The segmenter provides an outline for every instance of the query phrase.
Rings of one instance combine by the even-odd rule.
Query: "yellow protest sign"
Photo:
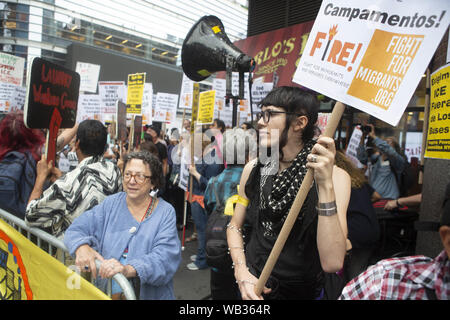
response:
[[[211,124],[213,121],[214,114],[215,100],[215,90],[211,90],[209,91],[201,92],[199,98],[198,120],[198,124]]]
[[[431,76],[431,83],[429,121],[425,151],[425,157],[445,159],[450,159],[450,64],[448,64],[435,71]]]
[[[146,77],[146,73],[138,73],[134,74],[128,74],[128,78],[127,109],[127,113],[136,114],[141,114],[142,110],[142,104],[144,88],[145,81]]]
[[[110,298],[75,272],[75,268],[69,268],[42,250],[5,222],[0,219],[0,300],[88,300],[86,299],[101,300]]]
[[[192,111],[190,134],[194,133],[197,120],[199,104],[199,85],[198,83],[194,83],[193,86],[193,92],[192,107]]]

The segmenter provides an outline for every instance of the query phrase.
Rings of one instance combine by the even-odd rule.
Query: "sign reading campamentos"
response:
[[[429,121],[426,145],[425,157],[445,159],[450,159],[450,64],[448,64],[435,71],[431,76],[430,108],[429,115]]]
[[[293,81],[368,113],[392,125],[396,125],[400,119],[450,21],[449,2],[445,0],[416,0],[402,1],[380,0],[375,4],[368,0],[352,1],[348,0],[338,1],[324,0],[322,4],[294,77]]]

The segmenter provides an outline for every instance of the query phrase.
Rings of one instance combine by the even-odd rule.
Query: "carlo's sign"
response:
[[[61,116],[60,128],[71,128],[75,125],[80,82],[80,75],[76,72],[39,58],[34,58],[28,71],[27,82],[27,93],[25,105],[25,123],[30,128],[49,128],[51,123],[52,118],[56,113]]]

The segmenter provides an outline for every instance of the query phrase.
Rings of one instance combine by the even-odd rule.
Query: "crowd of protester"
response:
[[[0,187],[0,206],[21,218],[30,226],[40,228],[64,241],[78,268],[97,277],[101,288],[107,286],[103,280],[121,272],[134,284],[140,299],[174,299],[173,278],[181,263],[181,245],[179,232],[185,223],[184,214],[188,213],[195,226],[188,241],[197,241],[197,254],[191,257],[192,262],[183,267],[193,271],[211,267],[211,299],[330,299],[395,298],[399,295],[379,296],[384,279],[369,283],[370,278],[386,269],[382,261],[373,266],[370,259],[380,240],[380,230],[373,204],[385,199],[385,210],[397,210],[401,207],[420,204],[422,194],[404,194],[401,190],[402,175],[408,164],[394,137],[383,139],[377,136],[373,125],[363,134],[358,150],[358,158],[365,168],[358,169],[335,144],[334,139],[321,136],[316,126],[319,103],[313,94],[295,87],[277,87],[261,101],[256,123],[245,122],[239,127],[227,128],[222,120],[216,118],[211,126],[196,126],[192,134],[190,121],[184,118],[181,128],[173,128],[168,132],[157,122],[143,127],[141,142],[133,148],[129,146],[130,141],[116,142],[110,134],[110,125],[96,120],[86,120],[72,128],[60,131],[56,144],[57,154],[56,163],[47,161],[44,150],[45,134],[43,130],[26,128],[21,111],[7,114],[0,123],[0,165],[16,160],[25,168],[15,178],[21,197],[20,201],[13,198],[10,190]],[[439,230],[445,250],[435,259],[410,259],[396,260],[393,265],[402,277],[408,277],[402,266],[424,263],[435,276],[429,276],[425,283],[411,285],[411,295],[402,294],[401,298],[430,298],[433,290],[441,300],[450,298],[449,284],[442,280],[449,268],[450,247],[449,206],[447,200]],[[254,289],[308,169],[313,169],[314,181],[274,268],[261,294],[257,294]],[[216,214],[228,216],[223,239],[226,256],[219,265],[209,266],[208,261],[208,218]],[[191,177],[186,193],[179,185],[183,150],[189,151],[192,142],[198,143],[192,156],[195,161],[186,167]],[[341,274],[344,280],[335,293],[328,292],[330,275]],[[113,298],[122,299],[120,289],[113,281]],[[96,270],[95,259],[102,261],[100,269]]]

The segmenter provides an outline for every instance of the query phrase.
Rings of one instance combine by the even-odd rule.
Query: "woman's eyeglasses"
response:
[[[256,115],[257,117],[257,121],[259,121],[262,117],[265,124],[269,122],[272,115],[275,114],[283,114],[281,113],[288,114],[293,114],[299,116],[303,115],[302,114],[291,112],[280,111],[272,110],[269,109],[269,110],[262,111],[257,113]]]
[[[142,173],[136,173],[128,172],[128,171],[124,173],[124,177],[123,175],[125,181],[130,181],[133,176],[136,182],[136,183],[140,184],[144,183],[146,179],[150,179],[151,177],[152,176],[147,176]]]

